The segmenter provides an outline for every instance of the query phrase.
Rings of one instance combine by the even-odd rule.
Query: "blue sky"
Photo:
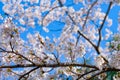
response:
[[[51,31],[47,33],[43,30],[42,31],[42,27],[41,26],[37,24],[35,26],[37,27],[33,28],[30,28],[32,27],[28,28],[28,30],[21,34],[21,38],[24,38],[22,39],[27,40],[27,37],[26,37],[28,33],[32,33],[31,34],[35,33],[35,31],[39,31],[41,35],[45,37],[48,36],[52,39],[54,37],[52,36],[59,37],[65,24],[66,23],[58,21],[54,21],[48,25],[47,28]],[[120,7],[118,6],[114,6],[111,10],[108,16],[112,19],[113,19],[113,23],[111,27],[107,27],[111,30],[112,30],[113,33],[117,33],[117,29],[118,23],[117,21],[118,13],[120,9]],[[73,0],[65,0],[67,1],[64,5],[69,7],[73,6],[76,11],[80,9],[80,8],[84,6],[80,3],[76,4],[73,3]],[[102,11],[102,12],[106,12],[106,11],[108,7],[108,5],[104,4],[101,5]],[[3,14],[1,15],[5,17],[4,12],[2,10],[3,5],[0,1],[0,13]],[[105,46],[106,41],[107,41],[111,40],[109,38],[108,40],[104,40],[101,44],[104,48]],[[106,34],[105,29],[107,26],[104,26],[103,29],[102,34],[105,35]],[[2,23],[2,20],[0,20],[0,23]],[[51,0],[53,1],[55,0]]]
[[[49,36],[51,39],[53,37],[53,33],[56,37],[59,37],[60,33],[61,33],[62,29],[63,28],[65,23],[58,21],[54,21],[47,26],[49,28],[47,29],[50,29],[50,31],[51,32],[47,33],[44,31],[43,31],[41,26],[37,24],[35,26],[37,27],[33,28],[29,28],[28,31],[26,31],[22,34],[21,35],[22,38],[26,40],[28,39],[24,36],[28,34],[26,33],[32,33],[33,34],[35,30],[39,31],[41,35],[45,36]],[[118,29],[116,29],[118,25],[117,19],[119,10],[120,10],[120,7],[118,6],[114,6],[111,10],[109,14],[109,17],[113,19],[113,25],[109,28],[114,32],[112,33],[116,33],[116,30]],[[72,6],[73,6],[76,11],[80,9],[80,8],[84,6],[80,3],[79,4],[75,4],[74,5],[73,0],[67,0],[67,1],[64,5],[69,7]],[[102,5],[101,5],[103,13],[104,12],[106,12],[107,8],[108,5],[104,4]],[[0,1],[0,13],[3,14],[1,15],[5,17],[3,10],[2,12],[2,7],[3,5]],[[2,20],[0,20],[0,23],[2,23]],[[105,31],[103,31],[103,34],[105,34]],[[55,0],[51,0],[53,1]]]
[[[47,26],[50,30],[49,34],[48,32],[47,34],[44,30],[43,31],[41,26],[37,24],[35,26],[37,27],[33,28],[30,27],[28,30],[21,34],[21,37],[25,40],[27,40],[26,35],[29,33],[33,34],[35,31],[39,31],[41,35],[47,37],[45,36],[50,36],[48,37],[53,38],[53,35],[57,37],[59,37],[62,30],[65,24],[65,23],[58,21],[54,21]],[[81,7],[82,7],[81,3],[75,5],[73,2],[73,0],[67,0],[65,4],[63,5],[69,6],[67,7],[73,6],[75,10],[79,10],[80,8]],[[0,1],[0,12],[2,16],[6,17],[8,16],[4,15],[4,13],[2,9],[3,5]],[[2,21],[4,20],[0,20],[0,23],[4,22]],[[52,2],[56,0],[51,0]],[[25,27],[25,26],[24,25],[24,27]]]
[[[59,37],[65,24],[66,23],[58,21],[54,21],[47,26],[47,28],[51,31],[48,33],[47,34],[44,30],[43,31],[41,26],[37,24],[35,26],[37,27],[33,28],[28,28],[28,30],[21,34],[21,37],[25,40],[27,40],[26,35],[27,37],[28,32],[29,33],[33,34],[35,31],[39,31],[41,35],[45,37],[48,36],[52,39],[54,37],[52,36]],[[113,23],[111,27],[107,27],[111,30],[112,30],[113,33],[117,33],[117,29],[118,23],[117,21],[118,13],[120,9],[120,7],[118,6],[114,6],[111,10],[108,16],[112,19],[113,19]],[[80,8],[84,6],[80,3],[76,4],[73,3],[73,0],[67,0],[67,1],[64,5],[69,7],[73,6],[76,11],[80,9]],[[106,11],[108,7],[108,5],[104,4],[102,4],[101,7],[103,12],[107,12]],[[2,16],[6,17],[4,14],[4,12],[2,10],[3,5],[0,1],[0,12]],[[106,41],[109,41],[109,38],[108,40],[104,40],[101,44],[104,48],[105,46]],[[107,26],[104,26],[102,33],[104,36],[106,34],[105,29]],[[0,20],[0,23],[2,23],[2,20]],[[55,0],[51,0],[53,1]]]
[[[53,34],[54,35],[57,37],[59,37],[61,33],[63,26],[64,28],[65,23],[58,21],[54,21],[47,26],[50,31],[51,32],[47,33],[43,30],[42,31],[42,27],[36,24],[35,26],[37,27],[33,28],[29,28],[28,30],[21,34],[21,37],[25,40],[27,40],[26,36],[28,32],[29,33],[33,34],[35,30],[39,31],[42,36],[50,36],[48,37],[53,38]],[[117,33],[117,28],[118,24],[117,19],[119,10],[120,12],[120,7],[118,6],[114,6],[111,10],[109,14],[109,16],[112,20],[113,18],[113,23],[111,27],[107,27],[111,30],[112,30],[113,33]],[[67,0],[67,2],[63,5],[69,6],[67,7],[73,6],[76,11],[80,9],[83,5],[80,4],[82,3],[77,4],[73,4],[73,0]],[[101,4],[102,11],[105,12],[106,12],[106,11],[108,7],[108,5],[104,4],[102,6]],[[2,12],[2,7],[3,5],[0,1],[0,12],[3,16],[4,14],[3,10]],[[105,46],[106,41],[110,41],[108,40],[103,41],[101,44],[104,48]],[[102,33],[104,35],[106,33],[104,29],[105,29],[106,26],[104,26]],[[0,25],[2,22],[2,20],[0,20]]]

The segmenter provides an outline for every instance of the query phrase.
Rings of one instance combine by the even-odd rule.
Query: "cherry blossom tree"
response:
[[[1,13],[0,18],[1,21],[0,26],[0,79],[3,80],[47,80],[104,80],[120,80],[120,13],[115,14],[111,11],[115,6],[119,7],[120,0],[73,0],[73,4],[67,5],[66,6],[67,0],[0,0],[3,4],[2,8],[4,13],[5,14]],[[41,32],[35,29],[34,34],[28,32],[26,36],[27,40],[23,39],[20,35],[25,33],[23,32],[29,31],[29,28],[34,28],[38,27],[43,29],[47,33],[51,32],[49,25],[54,21],[64,22],[64,24],[59,37],[55,37],[56,31],[54,33],[54,37],[50,38],[49,36],[46,37],[41,34]],[[118,18],[116,18],[116,22],[111,18],[109,16],[110,12],[113,15],[118,15]],[[82,5],[77,11],[72,5]],[[118,26],[112,26],[115,22]],[[116,31],[116,33],[112,31],[113,27]],[[101,5],[106,5],[103,9]],[[58,25],[53,27],[56,29]],[[103,11],[105,7],[106,9]]]

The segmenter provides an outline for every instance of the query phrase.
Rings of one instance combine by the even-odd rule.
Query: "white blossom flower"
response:
[[[117,74],[113,76],[113,80],[120,80],[120,75],[119,77],[120,73],[118,72]]]
[[[117,29],[120,33],[120,23],[117,28]]]
[[[97,68],[98,67],[101,71],[103,69],[105,62],[102,56],[100,55],[98,55],[95,60]]]
[[[9,14],[12,12],[10,10],[11,4],[7,4],[3,6],[3,11]]]
[[[112,24],[112,19],[107,19],[108,23],[108,25],[107,23],[108,27],[112,26],[113,22]]]
[[[99,27],[102,23],[105,18],[106,13],[104,11],[102,6],[101,8],[101,4],[108,5],[111,1],[116,4],[112,5],[114,6],[119,3],[120,0],[98,0],[96,4],[95,5],[93,4],[95,0],[74,0],[72,1],[76,4],[74,5],[67,5],[68,0],[60,0],[63,5],[61,7],[59,0],[0,0],[3,4],[3,12],[0,16],[0,20],[2,20],[2,23],[0,25],[0,62],[1,66],[7,66],[7,65],[11,66],[11,64],[17,65],[24,65],[29,67],[29,65],[33,65],[34,67],[34,64],[30,64],[29,59],[37,65],[43,65],[38,69],[29,74],[29,76],[24,76],[31,80],[41,80],[60,79],[62,78],[58,78],[60,73],[67,75],[68,78],[68,76],[72,76],[74,80],[76,80],[78,76],[76,75],[77,73],[81,75],[85,73],[86,70],[90,71],[89,66],[83,68],[87,65],[82,64],[80,60],[80,65],[83,65],[81,68],[81,66],[77,69],[74,65],[74,64],[78,64],[80,59],[81,60],[84,56],[85,61],[89,60],[89,58],[92,63],[91,59],[95,58],[94,62],[94,63],[88,64],[90,66],[95,65],[96,62],[96,66],[99,70],[98,71],[109,68],[111,69],[113,68],[120,69],[120,37],[119,32],[113,36],[112,29],[110,26],[112,27],[113,22],[111,18],[107,17],[105,22],[108,24],[104,23],[109,27],[105,28],[103,25],[102,31],[106,32],[105,33],[103,37],[103,35],[101,35],[102,39],[100,40],[101,44],[101,45],[97,46],[97,43],[100,36],[99,35]],[[58,33],[61,36],[54,36],[54,38],[42,36],[37,29],[39,25],[42,25],[43,30],[50,33],[48,27],[53,21],[57,21],[65,23],[65,24],[62,28],[62,32]],[[17,72],[18,76],[20,74],[24,74],[32,69],[33,68],[24,68],[25,71],[20,72],[20,71]],[[13,69],[5,69],[5,71],[1,71],[0,75],[6,75],[8,70],[9,74]],[[113,37],[112,41],[108,43],[106,41],[106,46],[103,46],[105,41],[103,40],[111,39],[111,34]],[[85,75],[84,78],[79,79],[81,80],[85,80],[85,78],[87,78],[91,77],[91,72],[90,75]],[[120,32],[120,28],[119,21],[120,23],[119,15],[118,13],[118,32],[119,30]],[[78,39],[79,33],[78,35],[78,30],[80,30],[83,35],[80,35],[80,38]],[[29,33],[29,26],[35,28],[31,30],[37,30],[35,31],[30,31]],[[25,34],[28,33],[23,38],[27,37],[27,39],[22,39],[21,35]],[[97,55],[97,49],[93,49],[97,47],[101,55]],[[67,64],[64,62],[70,62],[68,63],[72,65],[67,67]],[[46,68],[44,67],[49,67],[49,64],[52,65],[51,68]],[[106,63],[105,59],[109,60],[108,61],[108,66]],[[55,69],[52,71],[53,75],[51,73],[50,75],[52,67],[53,68]],[[86,23],[83,30],[83,25],[85,22],[86,19]],[[26,58],[19,56],[18,54],[25,56]],[[56,64],[57,60],[60,61],[58,65]],[[3,47],[3,49],[7,51],[3,52],[1,52]],[[65,64],[67,68],[62,68]],[[8,74],[11,76],[17,78],[12,74],[13,75]],[[116,80],[118,78],[112,77]],[[90,45],[93,43],[95,45]],[[62,61],[64,63],[61,65]],[[27,57],[29,60],[26,60]],[[17,53],[13,53],[13,51],[15,52]],[[78,70],[79,68],[81,71]],[[74,20],[75,24],[73,22]],[[56,32],[55,35],[57,35]],[[92,7],[91,9],[89,8]],[[9,51],[8,53],[6,52]],[[56,65],[53,64],[55,63]]]
[[[73,32],[78,33],[76,32],[80,29],[79,28],[78,26],[74,26]]]
[[[62,4],[66,3],[66,0],[61,0]]]
[[[0,20],[3,20],[3,17],[0,13]]]
[[[1,0],[3,3],[7,3],[9,0]]]
[[[25,25],[25,21],[23,19],[19,19],[20,24]]]
[[[30,0],[31,5],[32,4],[37,3],[40,1],[38,0]]]
[[[43,27],[43,29],[45,32],[49,32],[49,29],[45,27]]]
[[[74,3],[77,4],[80,2],[83,2],[83,0],[74,0]]]
[[[113,68],[115,68],[120,69],[120,51],[116,52],[114,52],[111,56],[109,60],[109,65]]]
[[[110,31],[107,27],[105,30],[107,33],[104,38],[106,41],[110,36],[112,33],[113,35],[112,31]]]
[[[32,27],[34,27],[35,23],[35,21],[33,20],[29,20],[27,24]]]

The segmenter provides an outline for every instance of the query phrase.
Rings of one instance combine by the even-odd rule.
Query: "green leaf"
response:
[[[18,29],[14,29],[14,31],[17,35],[18,33]]]
[[[117,74],[117,72],[115,71],[109,71],[111,72],[107,72],[107,76],[106,80],[113,80],[113,76]]]
[[[111,43],[109,47],[111,48],[114,48],[114,45],[112,44]]]
[[[77,72],[81,73],[83,71],[81,69],[77,69]]]
[[[120,44],[118,44],[117,49],[120,50]]]
[[[12,72],[11,68],[9,68],[8,67],[7,72]]]
[[[117,41],[119,40],[119,37],[117,36],[113,38],[116,42]]]

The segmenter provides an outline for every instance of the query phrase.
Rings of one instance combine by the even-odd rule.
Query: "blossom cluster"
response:
[[[29,80],[36,79],[52,79],[56,78],[57,79],[61,79],[60,75],[64,74],[68,77],[72,76],[73,79],[77,79],[80,76],[84,76],[85,73],[95,69],[99,72],[100,71],[110,69],[116,69],[114,70],[120,69],[120,35],[118,31],[118,34],[113,35],[113,31],[111,29],[113,26],[114,22],[107,12],[109,13],[120,1],[118,0],[73,0],[73,6],[66,5],[67,0],[0,0],[4,4],[2,8],[4,13],[3,17],[1,13],[0,20],[3,20],[3,23],[0,24],[0,60],[0,68],[7,65],[9,66],[14,65],[21,66],[25,66],[21,71],[12,69],[11,67],[6,69],[1,70],[1,75],[11,76],[17,78],[28,78]],[[35,28],[42,27],[43,30],[49,34],[50,32],[48,25],[54,21],[59,21],[65,23],[63,27],[59,37],[57,37],[55,32],[55,37],[51,38],[51,36],[45,36],[39,33],[43,32],[35,29]],[[101,5],[109,5],[109,9],[105,12],[103,11]],[[86,76],[81,78],[81,80],[85,80],[88,78],[92,77],[92,74]],[[77,4],[82,5],[77,11],[74,6],[79,5]],[[21,34],[25,34],[26,40],[21,37]],[[104,77],[108,74],[105,73],[100,75],[100,76]],[[32,33],[29,30],[29,29],[37,30]],[[52,70],[54,74],[52,76],[51,72]],[[119,24],[117,28],[119,32],[119,26]],[[118,24],[120,22],[118,17]],[[105,41],[111,39],[109,42]],[[30,67],[32,68],[26,68],[26,66]],[[58,25],[53,26],[56,28]],[[104,46],[104,44],[105,43],[108,45]],[[32,69],[35,67],[37,70]],[[96,72],[93,73],[96,74]],[[9,74],[12,73],[12,75]],[[104,78],[99,78],[102,79]]]

